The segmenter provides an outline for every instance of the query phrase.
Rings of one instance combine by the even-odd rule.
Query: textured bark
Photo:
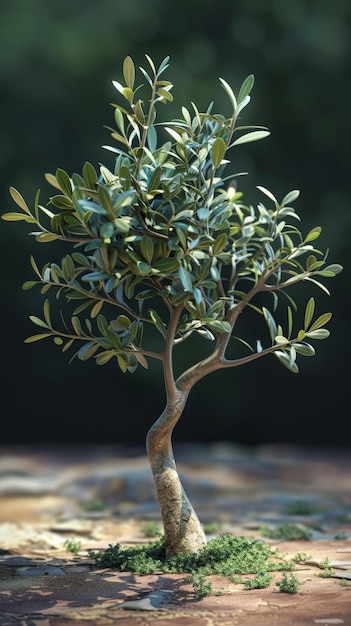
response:
[[[170,556],[185,553],[198,553],[206,543],[206,538],[199,520],[181,484],[173,454],[171,438],[173,430],[184,408],[186,400],[186,395],[180,393],[176,401],[168,404],[160,417],[150,429],[147,436],[147,452],[154,480],[163,523],[165,540],[166,556]]]

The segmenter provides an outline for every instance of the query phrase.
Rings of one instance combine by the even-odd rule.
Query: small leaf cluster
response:
[[[205,597],[212,594],[213,589],[211,581],[210,583],[206,576],[203,572],[199,572],[193,571],[185,580],[185,582],[192,582],[193,586],[195,597],[198,601]]]
[[[82,546],[82,544],[80,540],[76,539],[66,539],[63,544],[64,548],[68,551],[74,553],[72,554],[77,554],[80,550]]]
[[[290,297],[286,331],[274,318],[279,295],[301,280],[311,281],[328,293],[320,280],[334,276],[342,270],[338,264],[326,265],[326,256],[312,245],[322,230],[316,226],[304,237],[296,225],[300,218],[291,205],[299,196],[299,190],[289,191],[280,202],[266,187],[258,187],[268,204],[261,202],[255,207],[244,202],[242,194],[236,188],[236,181],[242,172],[225,175],[229,151],[243,144],[265,138],[270,132],[264,127],[238,124],[243,109],[249,104],[255,76],[250,75],[244,80],[236,96],[227,81],[220,77],[220,82],[228,98],[229,114],[215,112],[213,101],[203,113],[193,101],[190,108],[182,106],[179,118],[159,122],[158,107],[172,101],[173,84],[163,77],[170,63],[167,56],[158,67],[147,54],[147,68],[139,68],[146,83],[136,85],[136,68],[130,56],[123,61],[123,82],[112,81],[122,103],[113,103],[115,127],[108,128],[116,145],[104,147],[115,156],[113,169],[85,162],[81,172],[69,175],[62,167],[44,177],[55,190],[45,205],[41,204],[38,190],[32,211],[18,190],[10,188],[11,197],[20,210],[2,215],[6,221],[24,221],[37,227],[32,233],[38,243],[61,241],[72,249],[58,261],[48,262],[40,270],[32,256],[31,263],[37,279],[25,282],[24,290],[40,284],[42,295],[53,290],[74,306],[70,322],[63,321],[63,328],[56,329],[51,320],[49,300],[44,301],[44,318],[31,316],[32,322],[41,328],[41,332],[28,338],[27,343],[50,337],[65,351],[75,345],[75,356],[84,361],[93,357],[100,366],[114,358],[123,372],[134,372],[139,365],[147,369],[149,357],[163,360],[162,353],[148,349],[146,338],[153,332],[175,345],[184,342],[194,333],[212,341],[232,334],[236,319],[245,307],[249,306],[263,317],[268,326],[271,342],[264,350],[259,339],[257,349],[246,343],[253,357],[272,352],[290,371],[297,372],[296,355],[311,356],[315,353],[309,340],[326,338],[329,333],[324,327],[331,317],[329,312],[314,318],[315,300],[310,298],[305,311],[303,328],[294,336],[292,316],[297,307]],[[272,294],[272,310],[251,302],[260,291]]]
[[[322,571],[317,573],[317,576],[325,578],[331,577],[335,575],[335,571],[332,566],[329,557],[326,556],[322,561],[321,560],[320,566],[322,569]]]
[[[288,574],[285,572],[283,572],[281,581],[276,582],[276,586],[278,587],[280,592],[294,594],[298,593],[299,587],[305,583],[305,581],[299,581],[296,576],[292,573]]]

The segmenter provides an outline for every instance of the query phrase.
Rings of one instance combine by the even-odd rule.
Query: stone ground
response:
[[[86,551],[106,547],[110,543],[129,545],[146,542],[145,525],[160,524],[159,513],[148,463],[143,449],[119,446],[29,446],[0,447],[0,626],[132,626],[289,626],[343,624],[351,626],[351,456],[348,450],[311,449],[279,445],[246,449],[222,443],[208,445],[175,445],[175,455],[184,486],[205,526],[216,521],[220,531],[262,539],[262,528],[276,528],[284,524],[291,524],[308,531],[308,538],[288,541],[268,539],[288,560],[300,551],[309,556],[293,573],[303,583],[297,594],[282,593],[274,583],[282,578],[281,572],[274,573],[274,580],[268,588],[246,591],[244,587],[215,577],[211,580],[214,590],[223,588],[223,592],[196,601],[192,584],[186,583],[182,575],[133,576],[129,573],[97,568]],[[333,569],[331,577],[321,577],[321,562],[327,557]],[[67,550],[67,540],[80,548],[77,555]]]

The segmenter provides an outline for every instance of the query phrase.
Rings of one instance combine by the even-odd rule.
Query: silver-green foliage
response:
[[[315,353],[310,340],[327,338],[329,332],[324,327],[331,317],[330,312],[315,317],[315,300],[311,297],[306,306],[302,327],[294,331],[293,316],[297,308],[289,295],[285,328],[275,319],[279,295],[300,281],[310,281],[329,293],[320,280],[334,276],[342,270],[338,264],[327,265],[325,255],[313,246],[321,231],[318,226],[303,236],[298,227],[299,216],[291,205],[299,196],[299,190],[290,191],[280,202],[267,188],[259,187],[263,200],[255,207],[244,202],[233,181],[239,174],[223,177],[230,150],[241,144],[266,137],[269,133],[264,127],[238,126],[238,117],[249,102],[254,80],[252,74],[245,79],[236,97],[228,82],[219,79],[229,99],[230,116],[215,113],[213,102],[203,114],[193,102],[190,109],[181,106],[181,118],[162,122],[155,116],[158,106],[173,100],[171,82],[162,78],[170,60],[166,57],[158,68],[147,54],[147,70],[140,67],[145,83],[135,87],[135,65],[129,56],[123,62],[123,83],[112,82],[124,104],[113,104],[115,126],[110,132],[118,147],[104,146],[116,155],[113,171],[102,165],[98,170],[89,162],[84,163],[82,173],[70,175],[61,168],[45,177],[55,190],[46,205],[40,204],[38,191],[33,212],[17,189],[10,188],[11,197],[22,211],[2,215],[8,221],[23,220],[37,227],[33,234],[39,243],[59,241],[71,244],[71,252],[39,269],[33,257],[30,261],[38,279],[24,283],[24,290],[41,283],[41,294],[54,290],[74,305],[73,317],[58,330],[52,321],[49,299],[44,300],[43,317],[31,316],[31,321],[42,330],[25,341],[29,343],[51,336],[64,352],[74,345],[76,357],[84,361],[93,357],[100,366],[114,358],[123,372],[132,372],[140,365],[147,369],[149,357],[164,360],[174,346],[187,340],[193,333],[222,346],[222,366],[229,367],[272,353],[293,372],[297,372],[296,355],[310,356]],[[252,347],[246,340],[247,354],[235,360],[225,359],[225,350],[239,315],[248,306],[264,319],[268,327],[270,340],[258,339]],[[147,340],[150,329],[159,333],[168,349],[152,350]],[[259,292],[271,293],[271,309],[252,301]]]

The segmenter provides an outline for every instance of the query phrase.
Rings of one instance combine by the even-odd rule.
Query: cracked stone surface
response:
[[[118,625],[197,626],[310,626],[314,624],[351,624],[351,456],[348,450],[311,449],[275,445],[247,449],[223,443],[209,445],[175,445],[175,455],[184,486],[204,525],[217,522],[220,531],[260,538],[274,545],[290,559],[298,552],[305,554],[305,562],[297,564],[294,574],[303,583],[296,594],[281,593],[275,583],[281,579],[281,572],[274,573],[274,579],[268,588],[251,590],[217,577],[211,577],[212,588],[221,592],[196,601],[192,584],[185,581],[186,576],[165,574],[143,576],[97,568],[87,550],[107,547],[110,542],[128,545],[146,542],[145,525],[152,522],[161,528],[159,512],[147,459],[142,449],[119,446],[24,446],[0,447],[0,626],[71,626],[75,624],[98,626]],[[294,540],[262,538],[262,528],[273,530],[284,524],[293,524],[308,531],[308,538]],[[320,577],[326,557],[333,571],[330,577]],[[76,547],[77,554],[67,550],[67,541]]]

